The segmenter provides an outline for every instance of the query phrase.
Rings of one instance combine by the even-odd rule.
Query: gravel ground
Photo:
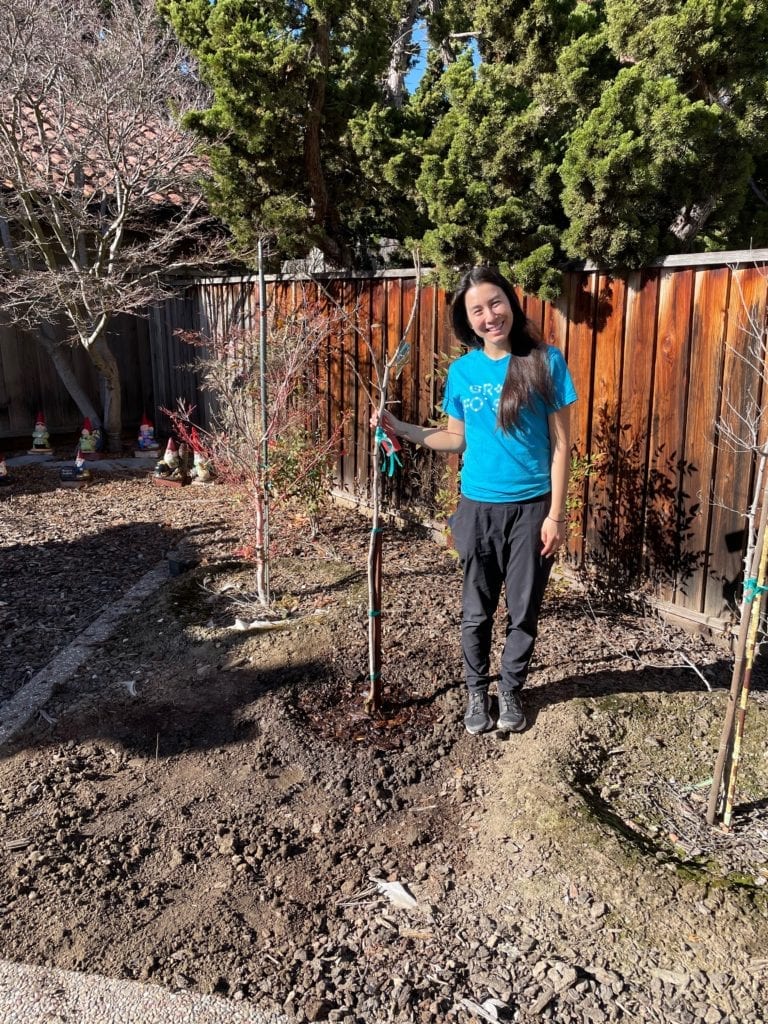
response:
[[[277,516],[273,581],[280,630],[236,630],[232,623],[257,619],[250,568],[232,554],[239,544],[236,497],[223,489],[164,491],[139,477],[117,476],[81,492],[58,492],[43,467],[33,467],[6,489],[0,535],[7,696],[11,698],[111,603],[123,595],[169,550],[183,548],[197,567],[162,586],[54,686],[39,713],[4,747],[0,770],[0,954],[8,961],[135,982],[180,994],[229,998],[228,1006],[305,1021],[437,1024],[478,1020],[763,1024],[768,997],[768,839],[764,813],[768,788],[768,702],[759,671],[751,702],[733,832],[707,828],[702,816],[727,695],[731,658],[712,638],[682,634],[657,619],[603,610],[589,616],[579,595],[556,577],[550,588],[526,704],[531,727],[519,737],[469,737],[463,732],[458,642],[458,572],[451,558],[415,530],[385,532],[385,707],[375,718],[364,715],[367,523],[350,512],[327,514],[319,540],[309,541],[301,516]],[[687,667],[683,655],[707,677],[713,692]]]
[[[126,1024],[224,1024],[289,1024],[283,1015],[266,1014],[246,1005],[239,1005],[228,1000],[184,992],[171,993],[158,987],[59,970],[19,965],[0,960],[0,1023],[5,1024]]]

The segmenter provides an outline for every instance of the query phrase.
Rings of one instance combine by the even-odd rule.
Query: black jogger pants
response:
[[[505,641],[501,659],[501,691],[519,690],[525,682],[537,632],[539,610],[554,558],[541,556],[541,528],[550,506],[550,494],[520,503],[484,503],[461,497],[457,512],[449,519],[455,547],[461,559],[464,575],[462,605],[461,641],[466,682],[470,690],[487,690],[494,615],[504,586],[508,617]]]

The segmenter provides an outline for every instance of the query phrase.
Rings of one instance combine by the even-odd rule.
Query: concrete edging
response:
[[[92,648],[104,642],[114,634],[125,615],[138,608],[143,600],[160,588],[169,578],[168,562],[164,559],[158,563],[118,600],[112,604],[65,648],[55,655],[47,665],[37,673],[7,701],[0,706],[0,747],[9,742],[30,719],[50,698],[55,687],[70,678],[86,661]]]

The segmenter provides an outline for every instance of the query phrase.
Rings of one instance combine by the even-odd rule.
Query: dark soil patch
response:
[[[4,497],[2,597],[10,691],[137,577],[138,552],[147,568],[170,546],[191,548],[198,567],[172,580],[61,688],[0,761],[0,816],[5,844],[0,879],[2,957],[221,993],[271,1009],[284,1007],[300,1021],[467,1021],[497,1009],[501,1020],[762,1022],[766,1003],[768,839],[764,809],[768,788],[768,700],[761,680],[751,700],[735,827],[730,835],[705,827],[704,808],[729,684],[730,656],[711,639],[681,633],[652,616],[588,615],[578,593],[557,578],[550,588],[526,703],[531,728],[510,740],[465,735],[458,635],[460,577],[454,560],[416,529],[385,534],[385,709],[373,719],[362,712],[367,683],[366,521],[350,512],[329,512],[320,541],[307,541],[300,519],[279,519],[273,577],[279,628],[232,628],[264,617],[253,602],[250,569],[235,558],[234,497],[222,488],[161,492],[143,479],[123,479],[64,496],[34,479]],[[394,904],[371,879],[403,883],[418,902],[411,910]],[[681,651],[706,674],[712,694],[680,658]]]

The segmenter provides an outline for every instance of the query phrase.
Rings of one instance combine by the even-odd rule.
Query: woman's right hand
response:
[[[379,416],[378,409],[374,409],[370,418],[370,425],[373,429],[380,424],[382,428],[385,432],[400,436],[403,428],[405,424],[386,410],[384,410],[380,421]]]

